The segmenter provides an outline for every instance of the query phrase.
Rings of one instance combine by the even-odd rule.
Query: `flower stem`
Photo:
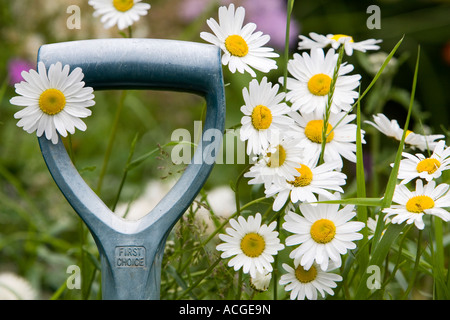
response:
[[[289,56],[290,36],[290,29],[291,15],[293,8],[295,0],[288,0],[287,9],[286,33],[285,41],[284,58],[285,67],[284,70],[284,83],[283,81],[284,87],[284,91],[287,92],[287,85],[286,87],[287,77],[288,73],[287,66],[289,60]]]
[[[118,107],[117,107],[115,116],[109,139],[102,166],[97,187],[96,192],[99,195],[101,192],[102,187],[107,168],[111,153],[117,131],[118,125],[123,107],[125,98],[128,91],[122,91]]]
[[[321,154],[320,155],[319,164],[322,164],[324,161],[324,155],[326,142],[328,134],[327,135],[328,127],[328,123],[331,111],[331,107],[336,83],[338,77],[340,66],[341,65],[344,53],[344,47],[345,46],[341,45],[339,50],[337,62],[335,67],[332,80],[330,85],[330,89],[328,93],[328,99],[326,108],[324,116],[322,132]]]

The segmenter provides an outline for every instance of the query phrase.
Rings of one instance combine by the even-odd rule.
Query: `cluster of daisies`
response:
[[[362,222],[352,221],[356,214],[353,205],[326,204],[320,201],[340,200],[347,177],[342,171],[345,161],[356,163],[357,126],[353,122],[357,115],[350,113],[358,96],[361,75],[351,73],[355,67],[342,60],[344,55],[352,55],[354,50],[364,52],[378,49],[380,40],[370,39],[356,43],[351,36],[339,34],[321,35],[310,32],[310,38],[301,35],[297,48],[303,53],[295,53],[287,65],[288,77],[278,79],[280,84],[271,84],[265,75],[260,81],[254,78],[242,92],[243,100],[240,138],[247,143],[246,152],[254,162],[245,176],[249,179],[248,183],[263,185],[266,197],[273,199],[273,211],[284,213],[282,228],[290,234],[282,245],[275,220],[268,225],[262,223],[262,215],[249,216],[247,220],[242,217],[230,220],[230,227],[219,237],[223,242],[216,247],[222,252],[222,258],[231,258],[227,265],[250,275],[251,287],[266,290],[271,280],[273,258],[286,245],[295,247],[288,256],[293,260],[291,264],[282,263],[286,273],[281,276],[279,282],[290,294],[291,299],[317,299],[319,295],[333,294],[333,290],[343,278],[334,271],[342,265],[341,257],[356,247],[355,241],[364,238],[360,232],[366,225]],[[414,156],[405,153],[400,166],[399,179],[403,179],[395,192],[393,201],[399,204],[385,210],[385,220],[393,223],[414,222],[418,228],[423,228],[422,215],[432,213],[446,221],[450,220],[450,213],[442,208],[450,206],[450,193],[446,184],[436,186],[434,179],[440,176],[442,171],[450,168],[450,148],[446,148],[442,135],[421,135],[408,131],[405,143],[421,150],[434,150],[430,158],[418,154]],[[254,69],[265,73],[277,68],[274,58],[279,56],[266,46],[270,36],[257,32],[255,23],[243,24],[246,9],[232,5],[219,7],[218,22],[212,18],[206,21],[214,34],[202,32],[201,38],[223,49],[222,62],[233,72],[248,73],[256,77]],[[403,131],[395,120],[390,121],[381,113],[368,123],[386,135],[401,140]],[[418,177],[415,191],[409,191],[405,184]],[[365,132],[361,130],[361,140],[363,144]],[[421,179],[427,180],[428,184],[424,187]],[[280,85],[285,86],[285,91],[280,90]]]

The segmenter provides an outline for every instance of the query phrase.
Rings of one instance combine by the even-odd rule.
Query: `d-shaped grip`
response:
[[[216,129],[223,133],[225,117],[225,100],[219,48],[211,45],[183,41],[152,39],[99,39],[68,42],[45,45],[39,49],[38,60],[44,62],[47,68],[58,61],[64,65],[69,64],[71,68],[82,67],[85,83],[96,90],[109,89],[166,89],[197,93],[205,97],[207,105],[207,111],[203,130]],[[95,228],[95,220],[99,219],[112,228],[124,233],[132,233],[145,228],[166,213],[181,204],[189,206],[203,185],[212,167],[211,162],[193,161],[172,189],[154,210],[153,214],[146,217],[136,226],[132,222],[118,223],[115,216],[111,217],[109,211],[95,194],[85,183],[73,166],[61,142],[55,146],[44,137],[39,138],[42,153],[54,180],[75,210],[89,226]],[[194,155],[194,159],[200,159],[208,143],[200,143]],[[182,211],[181,207],[177,210]]]
[[[221,55],[217,47],[205,44],[181,41],[157,39],[99,39],[50,44],[42,46],[39,51],[39,60],[44,62],[48,66],[59,61],[63,64],[69,64],[73,66],[81,67],[85,76],[84,81],[96,90],[107,89],[163,89],[176,90],[206,94],[216,90],[222,83],[221,65],[217,62]]]
[[[158,299],[161,261],[166,237],[173,226],[193,201],[205,182],[213,166],[212,161],[192,161],[174,186],[150,213],[137,221],[124,220],[113,213],[84,181],[72,163],[60,139],[56,146],[42,135],[39,139],[41,151],[50,173],[63,194],[91,231],[99,250],[102,262],[102,277],[103,299]],[[219,48],[211,45],[189,42],[170,40],[140,39],[104,39],[67,42],[45,45],[40,48],[37,61],[43,61],[47,68],[59,61],[64,65],[68,64],[71,68],[82,67],[85,83],[96,90],[109,89],[164,89],[197,93],[205,97],[207,106],[204,130],[214,129],[223,132],[225,119],[225,99]],[[203,159],[204,151],[208,149],[210,143],[201,140],[192,159]],[[139,253],[139,259],[129,266],[127,252]],[[97,116],[94,110],[92,117]]]

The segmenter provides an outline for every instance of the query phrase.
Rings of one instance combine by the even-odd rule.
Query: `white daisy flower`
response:
[[[450,147],[445,148],[445,140],[440,140],[434,149],[433,153],[428,159],[422,154],[413,155],[405,152],[401,154],[406,158],[400,161],[398,176],[398,179],[402,179],[401,184],[406,184],[410,181],[416,178],[424,179],[428,181],[439,178],[443,171],[450,169]]]
[[[309,269],[305,269],[302,265],[298,264],[293,268],[285,263],[283,263],[283,267],[287,272],[287,274],[283,274],[280,278],[279,285],[285,285],[285,291],[291,291],[290,296],[290,300],[304,300],[305,298],[309,300],[317,300],[319,292],[323,299],[327,293],[330,295],[335,295],[332,289],[337,287],[336,281],[341,281],[344,279],[339,275],[325,271],[318,267],[314,262]]]
[[[304,203],[299,206],[302,216],[290,211],[285,217],[284,229],[295,234],[286,238],[286,246],[300,245],[290,253],[290,258],[293,258],[296,265],[299,263],[304,269],[309,270],[315,261],[324,271],[328,269],[330,259],[339,268],[341,264],[341,255],[346,254],[347,250],[355,249],[356,245],[353,241],[362,239],[362,234],[358,233],[365,225],[364,223],[355,221],[350,221],[356,214],[353,205],[347,205],[339,210],[339,204],[328,204],[320,203],[314,206],[308,203]],[[326,200],[319,196],[319,201]]]
[[[258,292],[264,292],[268,290],[272,277],[272,273],[266,270],[262,271],[264,272],[256,271],[255,277],[250,277],[250,284],[251,288]]]
[[[278,232],[274,230],[276,226],[275,220],[269,225],[261,224],[261,216],[258,212],[255,216],[249,216],[246,221],[241,215],[236,222],[235,218],[229,221],[232,228],[226,228],[226,234],[220,234],[219,237],[224,243],[219,244],[216,249],[223,252],[220,256],[225,259],[230,257],[234,257],[229,262],[227,266],[234,267],[235,272],[243,267],[243,272],[254,278],[257,276],[257,272],[264,273],[265,271],[272,272],[273,269],[271,264],[274,260],[273,255],[277,255],[278,251],[283,249],[284,245],[280,243],[278,236]]]
[[[214,33],[201,32],[200,37],[206,41],[220,47],[223,51],[222,61],[223,65],[227,65],[232,73],[239,72],[243,74],[245,70],[255,78],[256,74],[252,68],[260,71],[266,73],[273,69],[277,69],[276,61],[271,59],[280,56],[268,47],[262,47],[271,40],[269,35],[264,35],[259,31],[254,33],[257,26],[253,23],[249,23],[242,27],[246,11],[243,7],[239,7],[235,10],[234,4],[230,4],[228,8],[224,6],[220,7],[218,12],[219,22],[211,18],[206,21],[208,25]]]
[[[293,203],[301,202],[317,202],[316,194],[319,194],[328,199],[336,199],[335,195],[329,191],[344,192],[341,186],[346,183],[346,174],[335,170],[340,169],[340,162],[326,162],[316,167],[317,161],[310,159],[301,163],[297,170],[299,174],[294,180],[283,180],[282,183],[277,182],[273,183],[270,187],[265,190],[266,197],[270,197],[274,196],[275,200],[273,204],[273,211],[279,211],[289,199]],[[311,204],[316,205],[316,203]]]
[[[58,137],[57,132],[64,137],[67,136],[67,132],[73,134],[76,128],[83,131],[86,129],[86,124],[79,118],[84,118],[91,115],[91,110],[87,108],[95,104],[94,100],[93,89],[90,87],[84,87],[82,68],[75,68],[69,75],[70,65],[65,65],[63,69],[60,62],[51,65],[47,73],[45,66],[43,62],[39,62],[38,67],[38,73],[34,70],[27,71],[22,72],[22,76],[25,80],[15,85],[16,91],[21,96],[17,96],[10,99],[10,103],[14,105],[26,107],[14,114],[14,118],[19,119],[17,126],[21,127],[29,133],[36,131],[38,137],[45,133],[46,138],[50,140],[55,144],[58,142]]]
[[[93,16],[95,17],[102,16],[100,21],[104,24],[104,28],[107,29],[117,25],[120,30],[127,28],[139,20],[141,16],[146,16],[151,5],[147,3],[141,3],[142,0],[89,0],[88,4],[94,7],[94,11]]]
[[[267,187],[278,180],[294,180],[297,175],[299,174],[296,168],[301,161],[303,149],[298,146],[298,140],[291,137],[286,137],[277,142],[277,139],[274,139],[268,149],[265,150],[258,161],[251,167],[249,171],[244,174],[244,177],[252,179],[247,183],[252,184],[263,184]]]
[[[353,50],[364,52],[368,50],[378,50],[380,47],[376,44],[382,42],[382,40],[370,39],[358,42],[355,42],[352,36],[341,34],[328,34],[325,36],[312,32],[309,34],[310,38],[302,35],[299,36],[300,40],[301,40],[298,45],[298,49],[300,50],[304,49],[323,48],[329,45],[331,45],[332,48],[337,49],[343,44],[345,52],[349,57],[353,54]]]
[[[403,133],[403,130],[395,119],[389,120],[384,114],[380,113],[373,116],[374,122],[368,121],[364,121],[371,125],[385,135],[393,138],[399,141],[401,141]],[[419,149],[422,151],[429,150],[433,150],[436,146],[439,140],[446,138],[444,135],[425,135],[417,134],[409,130],[407,130],[405,138],[405,144],[409,145],[412,149]]]
[[[422,230],[424,227],[423,217],[425,214],[437,216],[438,217],[445,221],[450,221],[450,213],[444,207],[450,207],[450,192],[448,192],[450,186],[447,184],[441,184],[436,187],[436,182],[433,180],[427,183],[424,187],[422,179],[416,179],[416,191],[410,191],[404,184],[397,185],[393,197],[393,202],[396,203],[389,208],[385,208],[382,212],[386,213],[385,219],[392,216],[391,223],[400,224],[406,221],[407,224],[414,223],[417,228]]]
[[[13,273],[8,272],[0,273],[0,300],[35,300],[37,297],[37,293],[29,282],[24,278],[17,275]]]
[[[357,125],[349,123],[356,118],[355,114],[346,115],[345,111],[330,115],[327,127],[327,135],[324,154],[324,162],[339,162],[340,166],[343,167],[343,157],[349,161],[356,163],[356,133]],[[308,150],[308,157],[318,161],[322,150],[322,134],[324,123],[322,114],[318,112],[310,113],[303,113],[293,112],[289,114],[294,120],[297,125],[296,137],[299,141],[299,146]],[[365,132],[361,129],[362,143],[365,143],[364,136]]]
[[[288,65],[288,71],[293,77],[288,77],[286,85],[288,92],[285,98],[292,103],[292,111],[298,110],[301,112],[308,113],[316,111],[323,115],[325,111],[328,103],[328,95],[330,91],[335,68],[338,60],[338,56],[333,49],[328,50],[326,56],[322,49],[311,50],[311,55],[305,52],[301,55],[297,53],[293,54],[293,59],[289,60]],[[338,76],[335,85],[332,102],[330,109],[331,113],[336,113],[342,110],[348,111],[358,96],[358,92],[353,90],[359,86],[361,75],[346,75],[354,69],[352,64],[342,63],[339,69]],[[284,79],[280,76],[279,80],[282,84]]]
[[[247,154],[259,154],[268,148],[275,130],[275,135],[279,137],[279,133],[285,130],[293,124],[293,120],[286,115],[291,109],[282,101],[285,97],[285,93],[278,93],[279,87],[278,83],[272,87],[272,83],[268,82],[265,76],[260,83],[255,79],[250,82],[249,89],[243,88],[243,96],[245,105],[241,107],[241,111],[244,115],[241,120],[240,139],[247,142]]]

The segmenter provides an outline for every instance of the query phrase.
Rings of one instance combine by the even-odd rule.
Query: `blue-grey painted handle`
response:
[[[159,299],[161,263],[166,238],[173,226],[190,205],[204,184],[213,166],[212,161],[193,161],[170,191],[150,213],[136,221],[125,220],[115,215],[92,190],[84,181],[72,163],[61,141],[54,145],[42,135],[39,139],[41,151],[50,173],[67,200],[89,228],[95,240],[100,253],[102,265],[102,287],[103,299]],[[203,130],[215,129],[223,133],[225,118],[225,101],[220,51],[217,47],[205,44],[172,40],[140,39],[101,39],[68,42],[45,45],[40,48],[37,60],[44,62],[47,68],[52,64],[58,62],[83,69],[85,83],[96,90],[109,89],[164,89],[197,93],[205,97],[208,106]],[[203,141],[198,146],[193,158],[201,160],[210,143]]]

